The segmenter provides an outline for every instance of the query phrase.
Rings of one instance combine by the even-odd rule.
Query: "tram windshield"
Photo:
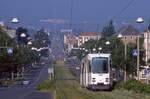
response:
[[[92,73],[108,73],[108,58],[100,57],[96,57],[92,59],[92,63],[91,70]]]

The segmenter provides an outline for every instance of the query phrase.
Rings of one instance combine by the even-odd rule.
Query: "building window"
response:
[[[126,40],[127,38],[125,35],[124,39]]]

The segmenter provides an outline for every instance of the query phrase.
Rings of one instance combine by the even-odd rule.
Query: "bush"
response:
[[[150,93],[150,85],[143,84],[139,81],[135,80],[128,80],[130,81],[125,82],[127,83],[121,82],[115,86],[117,87],[115,88],[122,88],[127,90],[131,90],[135,92],[142,93]]]

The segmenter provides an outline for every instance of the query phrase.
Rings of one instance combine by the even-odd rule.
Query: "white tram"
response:
[[[88,89],[101,90],[110,90],[112,88],[113,84],[113,79],[111,63],[111,54],[97,53],[95,54],[89,54],[85,57],[82,60],[81,64],[80,79],[80,85],[83,87],[90,88]]]

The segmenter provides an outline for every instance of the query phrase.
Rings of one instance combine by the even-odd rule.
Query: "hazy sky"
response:
[[[18,17],[22,22],[22,23],[32,25],[39,24],[41,19],[51,19],[55,18],[67,21],[70,19],[70,0],[0,0],[0,12],[1,20],[8,22],[14,17]],[[72,19],[74,24],[91,24],[96,23],[100,25],[101,27],[106,23],[122,9],[132,0],[72,0],[73,1],[73,9],[72,11],[73,15]],[[136,18],[140,16],[144,17],[145,21],[149,20],[150,18],[150,8],[149,3],[150,5],[150,0],[135,0],[131,6],[124,12],[114,20],[116,24],[125,23],[125,22],[129,23],[133,23]]]

